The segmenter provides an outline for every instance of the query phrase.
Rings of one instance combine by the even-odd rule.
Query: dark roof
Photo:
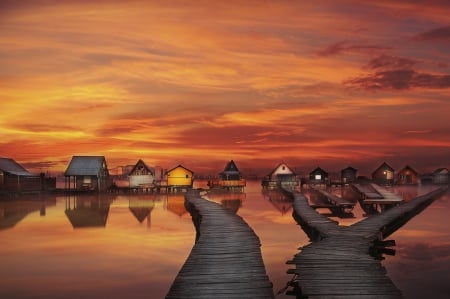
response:
[[[194,172],[185,167],[180,164],[180,165],[177,166],[172,168],[173,169],[167,170],[166,174],[167,173],[168,173],[176,169],[177,168],[181,167],[182,168],[192,173],[193,174]]]
[[[34,175],[29,172],[22,166],[12,159],[8,158],[0,158],[0,171],[6,172],[19,176],[30,176]]]
[[[384,163],[380,165],[372,174],[372,175],[382,169],[388,169],[392,171],[393,173],[394,171],[394,169],[389,165],[385,162],[382,162]]]
[[[398,173],[401,173],[408,170],[412,172],[417,175],[418,174],[417,171],[416,171],[408,165],[407,165]]]
[[[444,172],[447,171],[448,173],[448,169],[446,168],[439,168],[435,170],[432,174],[434,174],[435,175],[440,173],[444,171]]]
[[[132,175],[138,166],[140,164],[141,164],[150,172],[154,175],[154,169],[150,167],[141,159],[140,158],[134,166],[133,166],[131,170],[131,171],[127,174]]]
[[[313,174],[318,172],[328,175],[328,172],[327,172],[321,168],[319,167],[315,168],[312,172],[311,170],[310,174]]]
[[[99,175],[104,162],[106,165],[106,161],[104,156],[73,156],[71,161],[65,172],[65,176],[91,175],[94,176]]]
[[[228,162],[224,170],[221,174],[238,174],[240,173],[238,168],[233,160],[232,160]]]
[[[356,171],[358,170],[350,166],[347,167],[341,170],[341,172],[344,171],[349,171],[347,170],[352,171]]]

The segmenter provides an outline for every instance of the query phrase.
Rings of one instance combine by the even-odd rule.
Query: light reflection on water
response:
[[[5,200],[0,201],[0,298],[125,298],[163,298],[192,248],[195,238],[195,231],[189,214],[184,208],[184,198],[182,194],[167,195],[69,196],[44,196],[11,201]],[[419,298],[432,291],[436,298],[447,298],[450,293],[447,285],[450,277],[450,234],[448,225],[449,205],[449,193],[436,202],[389,238],[397,241],[396,257],[387,257],[384,263],[392,280],[402,291],[406,298]],[[210,194],[208,198],[223,204],[242,217],[254,230],[261,240],[263,257],[269,277],[274,284],[275,293],[282,288],[291,277],[285,271],[290,267],[284,263],[298,252],[297,248],[308,243],[308,239],[293,220],[291,204],[276,193],[263,194],[259,182],[249,181],[245,194]],[[414,187],[396,189],[406,198],[425,193],[427,189]],[[355,218],[343,219],[335,218],[343,225],[349,225],[361,219],[364,212],[357,205],[354,210]],[[276,298],[294,298],[282,294]],[[205,187],[201,181],[196,187]]]

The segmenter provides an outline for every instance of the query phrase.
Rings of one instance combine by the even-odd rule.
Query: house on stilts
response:
[[[220,172],[218,178],[209,179],[207,184],[209,188],[226,190],[227,191],[243,191],[246,185],[246,181],[233,160],[231,160],[226,164],[224,171]]]
[[[264,177],[261,183],[263,189],[275,189],[284,188],[293,189],[299,187],[299,181],[296,174],[286,163],[282,162],[275,167],[268,175]]]
[[[105,156],[73,156],[64,174],[65,178],[65,190],[68,191],[78,192],[83,191],[89,191],[104,192],[110,189],[112,182],[106,162]]]

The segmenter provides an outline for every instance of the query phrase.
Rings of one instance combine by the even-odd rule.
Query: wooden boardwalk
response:
[[[291,284],[297,296],[307,298],[401,298],[402,294],[386,274],[386,271],[379,260],[368,253],[383,249],[382,240],[388,236],[425,208],[445,192],[447,188],[441,188],[403,204],[386,211],[379,215],[374,215],[351,226],[345,227],[340,226],[326,217],[317,213],[309,206],[306,198],[301,193],[291,193],[294,198],[294,217],[314,242],[302,248],[288,264],[295,265],[295,269],[289,269],[288,273],[295,274]]]
[[[194,298],[198,299],[207,298],[274,298],[273,287],[266,273],[260,249],[260,240],[251,228],[240,217],[218,204],[201,198],[198,190],[192,190],[185,195],[186,208],[190,211],[197,230],[197,240],[188,258],[175,279],[166,297],[167,299],[184,298]]]
[[[310,187],[313,191],[318,193],[325,197],[329,205],[322,206],[329,209],[333,212],[343,213],[347,213],[351,212],[354,207],[355,203],[339,197],[324,190],[311,185]],[[315,207],[319,207],[321,206],[317,206]]]

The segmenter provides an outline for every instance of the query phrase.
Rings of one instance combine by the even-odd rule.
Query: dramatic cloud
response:
[[[445,26],[447,27],[442,27],[430,30],[420,34],[415,37],[416,40],[435,41],[443,41],[450,42],[450,26]]]

